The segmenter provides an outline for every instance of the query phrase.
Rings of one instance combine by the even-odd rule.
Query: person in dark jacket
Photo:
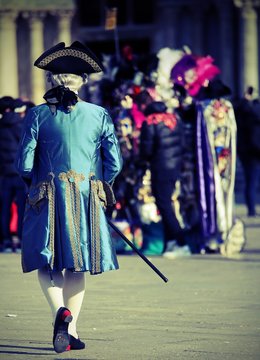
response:
[[[250,86],[246,91],[243,97],[237,101],[234,102],[234,107],[237,125],[237,153],[244,171],[245,185],[244,192],[248,215],[250,217],[256,216],[256,201],[257,187],[259,183],[260,173],[260,145],[259,141],[260,131],[260,102],[257,100],[253,100],[254,89]]]
[[[141,131],[140,152],[141,158],[149,163],[151,172],[152,191],[155,198],[156,204],[161,215],[164,232],[164,238],[165,242],[163,255],[168,258],[174,258],[180,256],[185,256],[191,254],[189,247],[185,244],[183,231],[178,220],[174,210],[172,197],[175,191],[176,183],[179,179],[182,160],[182,138],[181,123],[176,114],[168,113],[166,105],[162,102],[153,102],[147,106],[145,113],[146,119],[143,123]]]
[[[25,187],[16,170],[14,164],[21,135],[23,120],[19,113],[20,112],[15,112],[18,102],[11,97],[5,96],[0,99],[0,110],[2,116],[0,120],[0,163],[1,185],[1,229],[3,241],[1,245],[1,250],[6,250],[11,247],[14,252],[20,246],[20,242],[23,216],[25,205]],[[16,202],[18,213],[18,225],[17,234],[18,238],[15,243],[10,232],[11,208],[13,202]]]

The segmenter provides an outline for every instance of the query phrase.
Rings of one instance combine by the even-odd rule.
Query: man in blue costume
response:
[[[96,274],[119,268],[104,211],[107,201],[102,183],[111,185],[122,167],[121,154],[112,121],[105,108],[79,100],[78,91],[86,81],[88,74],[103,71],[102,62],[86,47],[77,41],[67,48],[64,43],[60,43],[45,52],[35,61],[34,65],[46,71],[47,79],[53,87],[44,95],[45,103],[31,109],[26,116],[24,131],[20,145],[16,165],[19,173],[29,188],[28,201],[25,212],[22,240],[22,266],[24,272],[38,270],[39,282],[53,313],[54,323],[53,345],[56,352],[84,348],[85,344],[79,339],[76,326],[85,291],[85,272]]]

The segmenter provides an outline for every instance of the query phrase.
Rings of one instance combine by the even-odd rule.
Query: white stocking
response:
[[[55,286],[52,285],[50,274],[48,270],[46,269],[39,269],[38,272],[38,277],[40,285],[45,296],[50,306],[52,313],[54,321],[55,321],[56,314],[57,310],[61,307],[64,307],[63,292],[63,288],[64,280],[62,272],[54,272],[52,273],[53,281]]]
[[[64,277],[63,295],[65,307],[66,307],[70,310],[73,317],[72,321],[69,325],[69,333],[78,339],[78,336],[76,326],[78,318],[82,305],[85,292],[85,273],[74,273],[68,270],[65,270]]]

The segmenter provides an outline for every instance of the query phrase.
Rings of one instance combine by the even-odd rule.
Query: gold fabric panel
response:
[[[98,274],[102,272],[101,267],[101,252],[100,229],[100,200],[99,193],[101,196],[101,198],[106,197],[102,187],[102,182],[95,180],[95,176],[92,172],[90,175],[90,221],[91,243],[91,274]]]
[[[69,225],[70,243],[72,251],[74,266],[74,271],[81,271],[83,265],[83,261],[81,249],[80,238],[80,216],[81,212],[80,205],[80,197],[79,182],[84,181],[85,179],[84,175],[76,173],[74,170],[69,170],[67,173],[63,172],[59,174],[59,179],[65,182],[66,185],[65,190],[65,198],[67,214]]]

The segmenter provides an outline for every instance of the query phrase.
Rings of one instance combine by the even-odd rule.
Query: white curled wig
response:
[[[54,74],[50,72],[47,72],[46,75],[47,81],[51,83],[53,87],[59,86],[62,85],[69,88],[72,91],[77,93],[83,85],[87,83],[88,75],[86,74],[79,75],[66,73],[64,74]]]

